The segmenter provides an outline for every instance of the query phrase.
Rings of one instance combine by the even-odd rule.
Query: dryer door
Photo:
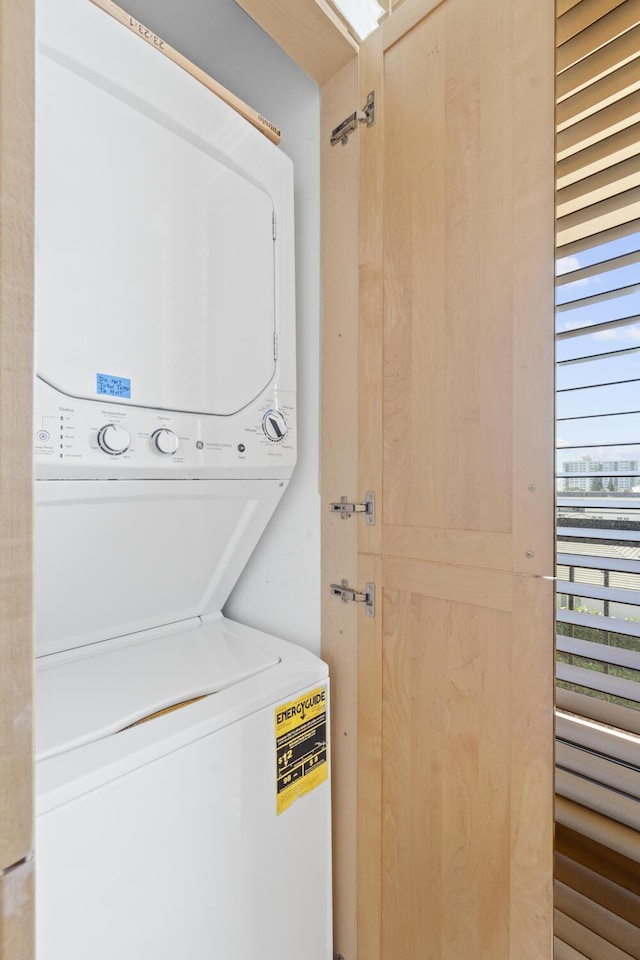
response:
[[[110,399],[150,407],[224,415],[233,414],[262,393],[274,374],[275,309],[273,203],[267,191],[226,158],[213,141],[207,142],[172,117],[163,115],[133,89],[121,87],[46,47],[38,56],[37,236],[37,286],[38,370],[41,377],[62,392],[75,397]]]

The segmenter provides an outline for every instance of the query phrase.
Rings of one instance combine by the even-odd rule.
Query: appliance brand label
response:
[[[295,800],[308,793],[328,778],[327,708],[327,687],[320,687],[293,701],[278,706],[275,711],[276,767],[276,810],[277,816],[288,808]]]

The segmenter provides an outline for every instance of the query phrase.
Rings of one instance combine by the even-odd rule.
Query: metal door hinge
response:
[[[364,611],[366,616],[371,617],[375,617],[375,587],[373,583],[369,582],[365,584],[365,589],[361,592],[357,591],[350,587],[347,580],[342,580],[340,584],[330,584],[330,590],[331,594],[341,599],[343,603],[353,602],[364,605]]]
[[[362,122],[369,126],[375,124],[375,91],[372,91],[368,94],[366,103],[363,110],[358,110],[341,122],[331,133],[330,140],[332,146],[338,143],[346,144],[350,135],[357,129],[358,124]]]
[[[364,515],[366,525],[375,525],[375,496],[373,491],[367,491],[361,503],[349,502],[346,496],[342,496],[339,502],[330,503],[329,508],[330,512],[340,514],[341,519],[349,519],[351,515],[356,514]]]

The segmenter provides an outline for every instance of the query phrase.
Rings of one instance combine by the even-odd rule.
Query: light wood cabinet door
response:
[[[327,567],[357,527],[357,585],[376,584],[375,618],[334,608],[327,598],[324,643],[335,679],[334,776],[336,843],[336,899],[336,951],[349,960],[548,960],[552,955],[553,665],[553,568],[554,5],[546,0],[405,0],[360,49],[358,107],[376,90],[376,122],[333,150],[357,151],[359,205],[357,357],[350,370],[358,385],[357,490],[345,489],[354,463],[328,446],[325,497],[376,492],[376,525],[325,514],[325,576],[339,582],[345,572]],[[349,377],[332,378],[341,339],[353,337],[347,315],[329,318],[325,338],[325,412],[330,419]],[[325,286],[331,287],[331,257],[345,240],[325,238]],[[328,419],[324,437],[340,432]],[[356,683],[348,692],[342,678],[353,675]],[[335,227],[329,214],[324,233]]]

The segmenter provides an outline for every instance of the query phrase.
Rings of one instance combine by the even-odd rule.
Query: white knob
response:
[[[105,452],[114,456],[120,455],[126,452],[129,448],[131,439],[127,430],[123,427],[117,424],[112,423],[104,426],[99,430],[97,438],[100,448]]]
[[[262,423],[264,432],[270,441],[278,443],[285,439],[287,432],[287,425],[284,416],[280,411],[270,410],[264,414]]]
[[[177,452],[179,445],[179,437],[171,430],[166,428],[162,428],[155,431],[152,435],[152,443],[156,452],[166,455],[173,455]]]

